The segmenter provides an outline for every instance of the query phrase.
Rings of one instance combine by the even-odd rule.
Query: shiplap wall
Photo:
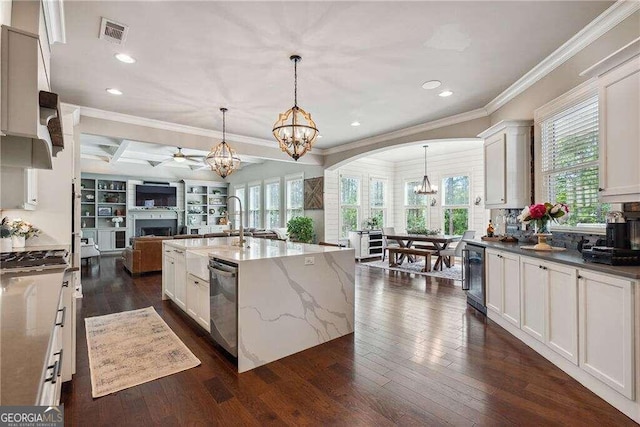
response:
[[[324,184],[325,198],[325,240],[330,241],[337,241],[339,237],[339,179],[341,175],[357,177],[361,179],[360,204],[360,224],[365,219],[371,216],[370,211],[369,186],[371,178],[381,178],[387,180],[387,199],[386,226],[392,226],[394,222],[395,209],[393,209],[395,198],[394,183],[395,167],[394,162],[365,158],[356,160],[335,171],[325,170],[325,180]]]
[[[470,175],[470,195],[469,229],[475,230],[478,237],[483,234],[489,220],[489,211],[484,208],[484,158],[483,147],[481,143],[476,148],[460,151],[455,151],[444,154],[429,155],[428,174],[432,185],[438,185],[439,193],[434,196],[426,196],[429,201],[435,196],[437,203],[432,207],[428,202],[428,228],[443,230],[442,190],[442,179],[449,176]],[[424,159],[416,159],[400,163],[396,163],[394,185],[395,203],[395,225],[396,231],[405,232],[404,209],[404,185],[406,181],[421,181],[424,174]],[[482,197],[482,202],[477,207],[474,203],[476,196]]]
[[[361,177],[361,221],[369,216],[369,178],[374,177],[387,178],[389,183],[388,194],[387,226],[393,226],[399,232],[405,232],[404,214],[404,182],[409,181],[421,181],[424,174],[424,159],[418,156],[415,160],[392,162],[366,158],[356,160],[334,171],[325,170],[325,239],[331,242],[339,239],[339,179],[340,175]],[[429,156],[428,173],[432,183],[442,189],[442,179],[447,176],[469,175],[470,181],[469,229],[476,230],[478,236],[484,234],[489,217],[489,211],[484,208],[484,156],[482,142],[476,148],[448,152]],[[437,201],[435,207],[428,206],[428,228],[443,230],[442,196],[441,192],[435,196],[425,196],[429,198],[436,197]],[[479,206],[473,204],[477,195],[483,198]]]

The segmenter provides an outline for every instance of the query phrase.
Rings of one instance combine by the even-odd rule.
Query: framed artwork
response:
[[[324,208],[323,197],[324,192],[323,189],[324,177],[319,177],[315,178],[304,179],[304,210],[315,210]]]
[[[112,214],[112,208],[110,207],[98,207],[98,216],[111,216]]]

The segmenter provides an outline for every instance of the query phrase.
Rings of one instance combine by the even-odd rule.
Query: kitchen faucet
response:
[[[244,242],[244,236],[242,220],[243,220],[243,216],[242,203],[240,198],[236,196],[229,196],[227,197],[227,201],[228,203],[230,199],[235,199],[238,201],[239,205],[239,246],[243,248]]]

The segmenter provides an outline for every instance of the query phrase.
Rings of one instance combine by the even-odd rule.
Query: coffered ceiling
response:
[[[271,140],[271,128],[279,113],[293,106],[293,69],[288,57],[295,52],[304,57],[299,67],[299,105],[311,113],[323,136],[316,147],[331,147],[482,107],[610,6],[611,2],[596,1],[440,2],[275,2],[201,2],[179,1],[150,2],[68,1],[65,6],[67,44],[52,46],[52,85],[65,102],[121,113],[214,130],[221,130],[220,106],[228,107],[227,132]],[[122,47],[98,38],[102,16],[130,26],[126,42]],[[123,64],[113,57],[123,51],[138,60],[135,64]],[[441,88],[424,91],[421,84],[433,79],[442,80]],[[104,89],[116,87],[125,94],[118,96],[108,94]],[[437,94],[447,88],[455,93],[444,99]],[[362,123],[358,128],[350,125],[355,121]]]

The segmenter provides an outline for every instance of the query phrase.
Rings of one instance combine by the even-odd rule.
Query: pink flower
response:
[[[545,216],[547,212],[547,207],[543,204],[534,204],[536,205],[531,205],[529,209],[531,218],[534,219],[540,219]]]

